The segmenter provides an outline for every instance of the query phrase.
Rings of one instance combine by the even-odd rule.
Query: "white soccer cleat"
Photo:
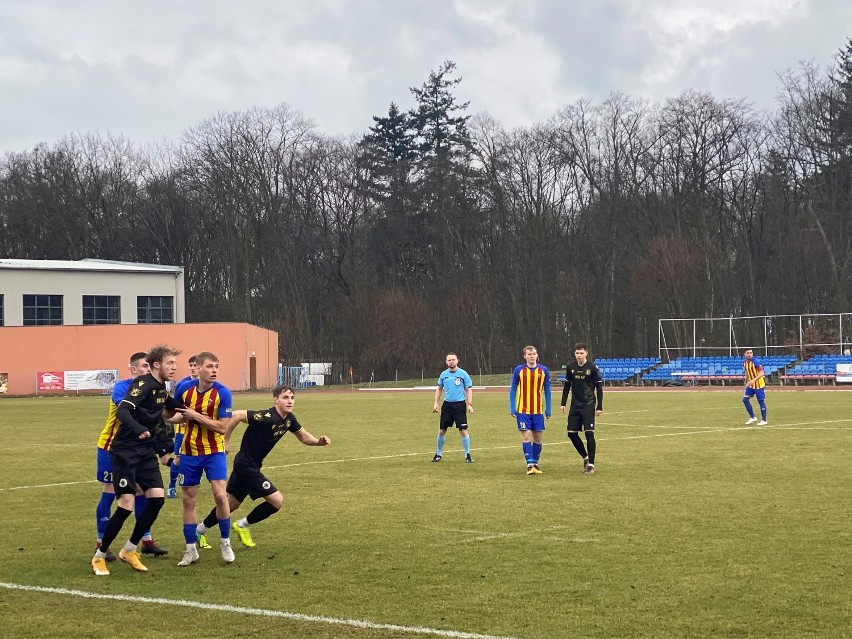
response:
[[[221,539],[221,549],[222,557],[225,563],[233,563],[235,560],[235,555],[230,543],[230,539]]]
[[[197,547],[193,545],[191,548],[187,548],[182,558],[177,565],[181,567],[185,567],[190,565],[198,561],[199,557]]]
[[[746,420],[745,425],[750,425],[754,424],[758,421],[756,417],[751,417],[747,422]]]
[[[758,426],[764,426],[768,424],[769,423],[765,420],[762,420],[757,423]]]

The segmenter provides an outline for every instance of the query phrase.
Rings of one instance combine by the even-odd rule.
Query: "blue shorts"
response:
[[[545,422],[544,415],[538,414],[531,415],[518,413],[517,416],[517,427],[519,431],[545,431]]]
[[[751,387],[747,387],[745,389],[744,398],[750,398],[753,396],[757,397],[758,401],[765,401],[765,388],[761,388],[757,389]]]
[[[180,455],[178,482],[183,487],[194,487],[200,484],[202,472],[206,475],[208,481],[220,480],[227,481],[227,467],[226,456],[224,452],[196,456]]]
[[[112,467],[108,451],[99,447],[97,449],[97,472],[96,481],[104,483],[112,484]]]

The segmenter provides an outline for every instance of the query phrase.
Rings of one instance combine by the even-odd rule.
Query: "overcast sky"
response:
[[[546,120],[564,105],[583,97],[599,101],[615,91],[659,101],[691,88],[722,98],[745,98],[759,108],[773,109],[779,84],[777,74],[810,60],[827,67],[852,34],[852,0],[475,0],[196,0],[150,0],[133,2],[110,0],[0,0],[0,151],[24,150],[41,141],[54,142],[70,132],[120,133],[134,142],[179,139],[181,132],[219,111],[291,104],[329,134],[362,134],[372,122],[371,115],[385,115],[392,100],[404,108],[412,106],[411,86],[420,86],[445,58],[455,61],[462,80],[456,95],[471,102],[469,113],[487,112],[508,127]]]

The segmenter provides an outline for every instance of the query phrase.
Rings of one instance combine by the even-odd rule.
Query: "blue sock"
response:
[[[538,443],[532,443],[532,451],[533,461],[532,463],[536,464],[539,462],[543,445],[544,444]]]
[[[526,442],[525,440],[522,444],[524,456],[527,464],[532,464],[533,452],[533,442]]]
[[[766,406],[765,401],[762,401],[758,400],[759,405],[761,414],[761,420],[766,421],[767,410]]]
[[[177,479],[179,474],[179,466],[177,466],[173,463],[169,468],[170,477],[168,487],[171,488],[175,488]]]
[[[442,451],[444,446],[445,440],[445,436],[439,434],[437,437],[437,443],[436,454],[440,456],[442,456]]]
[[[462,442],[465,456],[469,455],[470,451],[470,437],[468,436],[464,436],[466,437],[462,437]]]
[[[183,531],[186,543],[188,544],[192,544],[196,543],[197,536],[196,532],[196,528],[197,524],[193,523],[188,524],[183,524]]]
[[[107,493],[103,492],[96,508],[97,538],[102,539],[111,515],[111,508],[116,496],[112,493]]]
[[[217,519],[220,530],[220,534],[222,539],[226,539],[230,537],[231,521],[229,517],[225,519]]]
[[[749,398],[744,397],[743,402],[748,413],[751,419],[755,417],[751,404],[751,403]]]

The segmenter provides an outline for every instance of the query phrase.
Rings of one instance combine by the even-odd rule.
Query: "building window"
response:
[[[83,325],[104,324],[120,324],[120,296],[105,296],[83,295]]]
[[[63,295],[23,295],[23,325],[27,326],[38,325],[63,325]]]
[[[173,297],[165,296],[139,296],[137,299],[137,322],[140,324],[153,324],[174,323],[173,304]]]

